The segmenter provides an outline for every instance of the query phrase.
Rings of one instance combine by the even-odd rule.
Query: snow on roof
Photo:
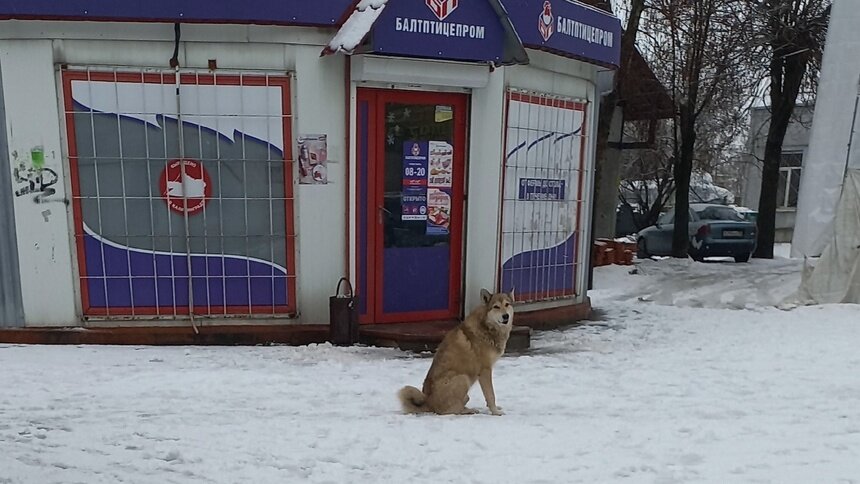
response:
[[[340,52],[351,54],[367,35],[376,20],[382,12],[387,4],[387,0],[360,0],[357,4],[354,10],[347,19],[322,53],[324,55]]]

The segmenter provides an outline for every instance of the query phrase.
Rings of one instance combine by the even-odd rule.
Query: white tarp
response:
[[[798,296],[799,302],[805,304],[840,303],[860,303],[860,169],[850,169],[846,175],[844,186],[834,221],[834,229],[830,242],[824,250],[818,262],[811,271],[805,266]]]
[[[840,0],[833,3],[814,115],[809,148],[804,157],[795,227],[792,242],[792,257],[814,256],[821,255],[832,233],[834,217],[846,165],[847,147],[849,142],[855,99],[858,93],[858,77],[860,73],[860,64],[857,60],[857,53],[860,49],[860,11],[857,0]],[[855,132],[850,165],[860,169],[860,137]]]

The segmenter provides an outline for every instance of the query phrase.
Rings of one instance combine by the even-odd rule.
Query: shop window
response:
[[[90,317],[173,317],[191,313],[200,317],[235,315],[289,315],[295,313],[295,281],[290,93],[289,78],[282,76],[182,72],[178,80],[173,72],[156,69],[138,71],[81,69],[63,71],[65,111],[71,171],[76,244],[84,315]]]
[[[580,253],[579,246],[585,217],[583,203],[586,104],[570,99],[510,91],[508,95],[501,240],[500,287],[504,291],[514,290],[519,301],[538,301],[574,296],[581,290],[576,285],[576,273],[587,255]]]

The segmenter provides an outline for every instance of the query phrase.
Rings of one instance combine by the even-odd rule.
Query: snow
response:
[[[774,256],[781,258],[790,258],[791,247],[791,243],[775,243],[774,246]]]
[[[334,52],[343,52],[351,54],[362,41],[370,30],[375,22],[386,6],[387,0],[362,0],[357,4],[356,8],[329,43],[327,47],[327,51]]]
[[[751,259],[749,263],[739,263],[721,261],[701,263],[688,259],[664,258],[660,260],[639,260],[633,270],[630,266],[606,266],[601,273],[602,279],[612,283],[603,290],[599,284],[596,290],[589,293],[591,297],[600,300],[612,300],[623,301],[638,300],[672,306],[735,309],[754,309],[765,306],[775,307],[780,305],[799,288],[802,260],[776,258],[772,260]],[[636,274],[628,274],[635,269]]]
[[[796,282],[799,260],[777,259],[746,264],[685,262],[666,259],[629,266],[598,267],[592,299],[600,317],[586,326],[535,334],[530,352],[502,357],[495,371],[495,390],[506,416],[479,415],[450,417],[401,415],[394,394],[404,384],[419,385],[431,361],[427,356],[379,348],[289,347],[61,347],[0,345],[0,483],[61,482],[110,483],[361,482],[657,482],[856,482],[860,473],[860,369],[860,306],[822,305],[783,311],[770,306]],[[483,400],[476,386],[470,404],[482,408]]]

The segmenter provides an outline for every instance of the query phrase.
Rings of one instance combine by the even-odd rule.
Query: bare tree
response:
[[[646,149],[624,151],[621,175],[621,183],[618,190],[618,199],[623,209],[633,214],[633,220],[637,230],[653,225],[674,193],[672,145],[671,122],[658,122],[646,121],[629,123],[625,128],[625,136],[635,139],[652,138],[650,131],[654,129],[652,145]]]
[[[687,258],[689,243],[689,189],[697,148],[697,136],[704,120],[716,116],[715,100],[722,98],[723,102],[734,101],[735,106],[746,104],[742,100],[749,95],[753,83],[748,69],[749,43],[752,20],[744,0],[652,0],[653,14],[649,19],[650,32],[648,50],[656,57],[662,59],[667,71],[663,73],[671,90],[677,111],[673,133],[673,146],[675,197],[675,218],[673,240],[673,256]]]
[[[613,79],[613,86],[611,91],[602,97],[599,110],[597,133],[596,157],[599,161],[607,146],[613,116],[620,100],[622,99],[621,87],[621,77],[617,70]],[[634,54],[636,39],[642,14],[645,7],[645,0],[629,0],[630,4],[627,21],[621,39],[620,49],[622,54],[621,65],[629,65]],[[598,175],[600,170],[598,166]]]
[[[768,129],[762,171],[762,184],[759,201],[758,230],[758,242],[754,257],[773,258],[778,183],[783,141],[804,83],[814,76],[820,64],[830,9],[830,0],[748,0],[753,8],[760,33],[758,45],[762,46],[768,59],[769,95],[771,118]]]
[[[615,195],[618,188],[619,155],[617,151],[608,149],[610,144],[610,137],[614,137],[614,131],[623,121],[623,115],[619,113],[619,105],[624,99],[623,86],[628,84],[629,78],[625,81],[624,77],[631,75],[635,53],[635,41],[645,0],[623,0],[616,3],[616,10],[622,11],[628,17],[620,42],[620,67],[614,73],[608,91],[600,98],[596,136],[596,167],[593,191],[595,203],[593,204],[592,237],[612,237],[616,213]],[[594,0],[587,0],[591,5],[600,5]],[[603,85],[600,89],[607,89]]]

